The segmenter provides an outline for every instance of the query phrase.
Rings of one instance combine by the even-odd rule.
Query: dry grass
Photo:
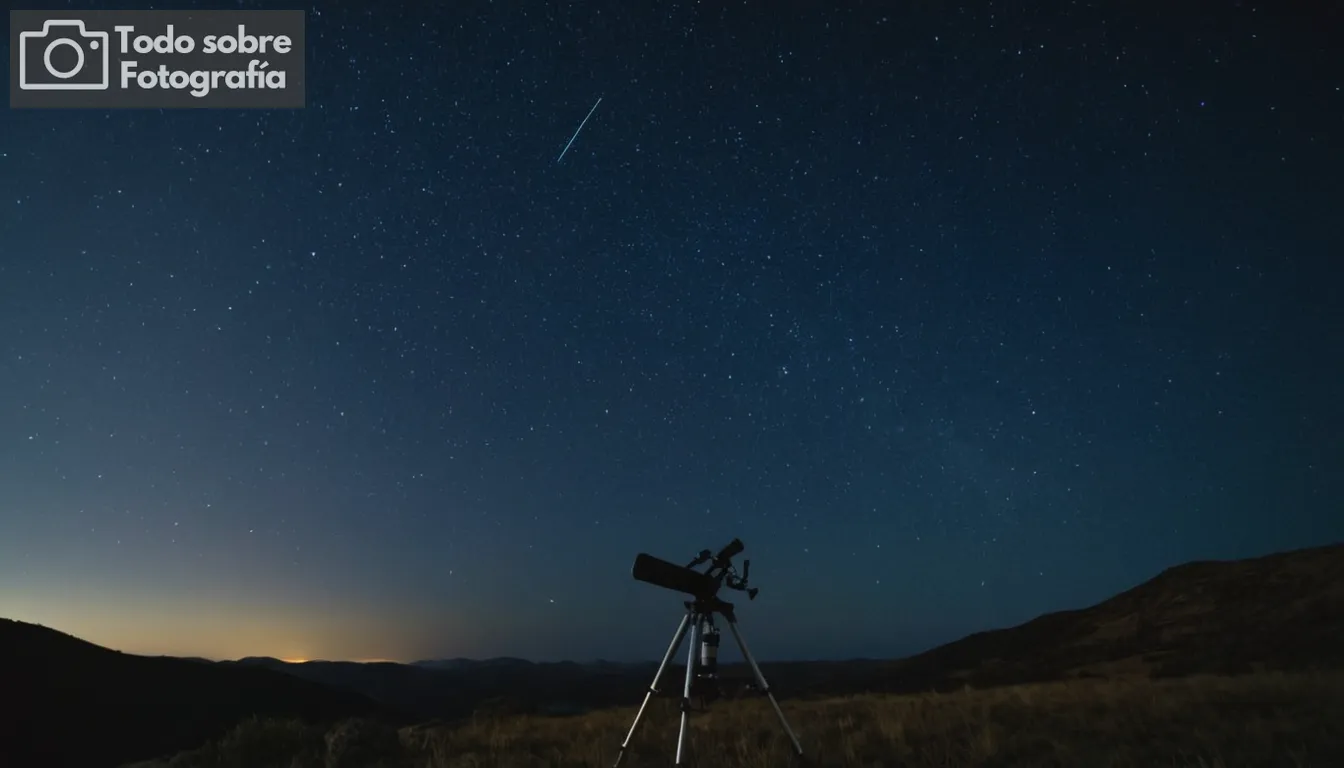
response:
[[[784,702],[783,707],[813,765],[843,768],[1054,766],[1113,768],[1168,766],[1215,768],[1235,766],[1344,766],[1344,673],[1307,675],[1260,674],[1233,678],[1203,677],[1172,680],[1086,680],[979,691],[913,696],[864,696],[830,700]],[[293,723],[245,723],[220,743],[153,765],[177,768],[350,768],[368,766],[391,768],[551,768],[611,765],[635,710],[625,708],[570,718],[485,718],[454,726],[417,726],[396,731],[369,723],[347,722],[327,732]],[[693,716],[689,742],[693,766],[776,768],[792,764],[790,747],[766,701],[721,702],[710,713]],[[673,702],[661,700],[650,707],[624,764],[632,767],[672,764],[678,717]]]

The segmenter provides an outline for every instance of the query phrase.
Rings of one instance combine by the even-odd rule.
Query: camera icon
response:
[[[107,32],[87,31],[83,20],[46,20],[41,31],[24,31],[19,34],[19,89],[24,90],[107,90],[109,86],[109,36]]]

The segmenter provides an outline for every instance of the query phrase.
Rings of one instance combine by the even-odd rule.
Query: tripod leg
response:
[[[736,618],[728,614],[728,625],[745,659],[753,671],[756,681],[762,692],[766,694],[776,713],[782,727],[792,743],[797,755],[801,757],[803,753],[802,747],[784,715],[757,663],[751,654],[737,626]]]
[[[690,617],[692,624],[690,630],[690,641],[687,659],[685,680],[681,705],[680,725],[676,752],[675,765],[682,765],[689,718],[690,704],[695,668],[695,663],[699,649],[702,615],[696,614]]]
[[[693,612],[688,612],[683,618],[660,664],[653,680],[633,721],[627,736],[621,745],[613,768],[619,768],[625,755],[626,751],[639,725],[652,696],[657,692],[659,683],[670,661],[680,644],[693,617]],[[694,641],[691,648],[694,649]]]

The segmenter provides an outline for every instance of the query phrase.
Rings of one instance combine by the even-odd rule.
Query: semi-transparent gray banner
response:
[[[15,11],[10,12],[10,106],[16,108],[301,108],[305,106],[305,12],[300,10],[258,11]]]

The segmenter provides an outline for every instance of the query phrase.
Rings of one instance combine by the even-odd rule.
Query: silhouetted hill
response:
[[[107,649],[39,625],[0,618],[0,709],[6,713],[0,720],[0,766],[102,766],[151,757],[198,746],[225,733],[248,715],[297,717],[315,721],[330,721],[357,715],[377,715],[382,711],[370,699],[353,692],[336,690],[267,669],[230,666],[176,658],[138,656]]]
[[[1198,673],[1236,674],[1262,670],[1344,669],[1344,545],[1332,545],[1237,561],[1196,562],[1170,568],[1153,579],[1090,608],[1048,614],[1014,628],[975,634],[900,662],[895,672],[905,685],[930,687],[962,682],[980,686],[1042,681],[1081,676],[1179,676]]]
[[[277,658],[271,657],[255,657],[245,657],[228,663],[247,666],[254,666],[266,668],[280,668],[288,663]]]
[[[1264,670],[1344,669],[1344,545],[1332,545],[1234,561],[1194,562],[1170,568],[1148,581],[1092,607],[1046,614],[1015,627],[978,633],[911,657],[893,661],[810,662],[762,665],[770,684],[784,695],[841,695],[859,692],[912,693],[968,687],[981,688],[1077,678],[1174,677],[1200,673],[1235,674]]]

